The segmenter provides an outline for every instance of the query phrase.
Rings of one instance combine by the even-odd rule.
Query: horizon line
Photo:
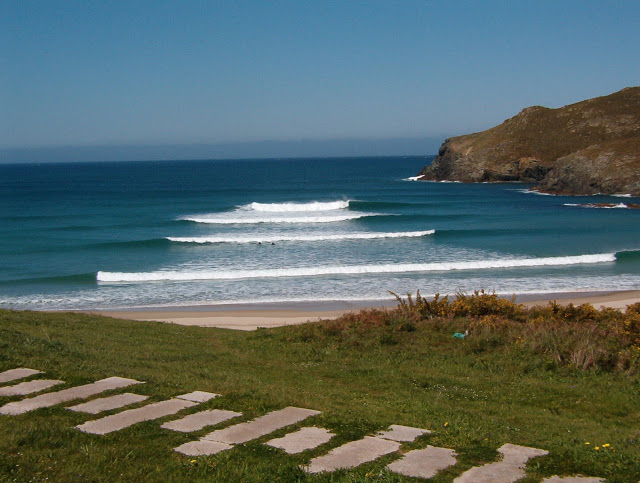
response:
[[[436,153],[445,138],[441,136],[383,138],[376,139],[366,138],[303,140],[278,141],[274,140],[243,142],[203,143],[131,144],[107,144],[28,147],[0,147],[0,163],[7,164],[66,162],[93,162],[148,161],[272,159],[362,157],[409,156],[431,156],[426,153]]]

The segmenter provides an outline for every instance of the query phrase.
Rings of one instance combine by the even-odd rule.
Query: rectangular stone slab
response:
[[[93,383],[74,387],[56,392],[48,393],[20,401],[8,403],[0,408],[0,414],[11,415],[17,415],[41,408],[50,407],[54,405],[77,399],[84,399],[99,393],[140,383],[140,381],[117,377],[110,377]]]
[[[296,432],[290,433],[281,438],[273,439],[265,443],[270,446],[282,449],[289,454],[295,454],[306,450],[315,448],[329,441],[335,435],[324,428],[312,427],[305,427]]]
[[[0,373],[0,383],[4,383],[19,379],[25,378],[43,372],[37,370],[26,368],[18,368],[14,369],[10,369]]]
[[[207,426],[212,426],[236,417],[243,415],[238,412],[217,409],[215,410],[203,411],[183,417],[184,418],[164,423],[161,427],[165,429],[181,432],[192,432],[197,431]]]
[[[386,466],[390,471],[414,478],[422,478],[426,479],[434,477],[440,471],[457,463],[455,451],[451,449],[427,446],[427,448],[410,451],[400,459]]]
[[[4,387],[0,388],[0,396],[5,396],[26,395],[39,392],[64,382],[59,380],[34,380],[32,381],[25,382],[12,386]]]
[[[430,430],[423,429],[399,425],[391,425],[388,430],[379,432],[376,436],[385,439],[401,442],[413,442],[416,438],[425,434],[431,434]]]
[[[148,396],[134,394],[132,393],[124,393],[107,397],[95,399],[91,401],[67,408],[67,409],[78,412],[82,412],[92,414],[97,414],[106,411],[119,408],[146,400]]]
[[[181,410],[190,407],[195,406],[199,403],[177,399],[170,399],[138,408],[123,411],[119,413],[87,422],[76,427],[82,431],[87,433],[103,435],[112,432],[120,430],[140,422],[156,419],[176,413]]]
[[[294,407],[287,407],[281,410],[274,411],[248,422],[237,424],[233,426],[212,432],[203,437],[202,440],[216,441],[228,444],[240,444],[261,437],[277,430],[296,423],[314,415],[320,414],[319,411],[312,410]]]
[[[493,463],[489,463],[479,467],[474,467],[468,470],[454,480],[454,483],[479,483],[483,482],[500,483],[512,483],[526,476],[524,469],[529,459],[546,455],[548,451],[541,449],[522,446],[507,443],[498,448],[498,452],[502,453],[503,457],[502,461]]]
[[[201,456],[212,455],[232,448],[234,446],[223,443],[213,441],[199,440],[185,443],[173,449],[175,451],[190,456]]]
[[[353,468],[368,462],[373,461],[381,456],[397,451],[400,447],[400,443],[394,441],[368,436],[360,440],[350,442],[334,449],[325,455],[315,458],[311,461],[307,470],[310,473],[318,473],[326,471],[330,472],[345,468]]]
[[[211,393],[203,391],[193,391],[193,392],[177,396],[174,398],[182,399],[194,402],[206,402],[214,398],[219,397],[219,394]]]

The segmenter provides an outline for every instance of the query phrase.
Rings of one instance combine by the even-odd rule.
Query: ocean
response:
[[[261,303],[277,302],[376,301],[393,299],[389,291],[404,294],[418,290],[424,295],[466,293],[479,289],[506,295],[625,290],[640,290],[640,210],[628,209],[626,203],[640,203],[640,199],[621,196],[554,196],[531,193],[521,184],[472,184],[423,182],[410,179],[434,157],[410,157],[89,163],[0,165],[0,307],[18,309],[96,309]],[[595,203],[612,203],[616,208],[600,208]]]

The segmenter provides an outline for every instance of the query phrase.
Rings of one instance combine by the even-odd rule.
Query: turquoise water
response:
[[[402,293],[419,289],[425,295],[482,289],[510,294],[640,289],[640,210],[624,209],[628,202],[640,203],[638,198],[605,196],[569,197],[530,194],[523,185],[438,183],[409,181],[431,157],[99,163],[0,166],[0,307],[41,309],[137,307],[262,302],[389,299],[389,290]],[[614,202],[619,208],[586,208],[576,203]]]

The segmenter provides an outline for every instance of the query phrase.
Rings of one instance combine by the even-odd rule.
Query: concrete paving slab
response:
[[[503,460],[495,463],[491,463],[478,467],[472,468],[464,473],[454,480],[454,483],[509,483],[514,482],[526,476],[524,469],[528,460],[532,458],[542,456],[548,454],[546,450],[515,445],[507,443],[497,450],[503,454]]]
[[[208,392],[200,391],[193,391],[193,392],[177,396],[174,398],[182,399],[190,401],[199,403],[206,402],[212,399],[220,396],[221,395]]]
[[[124,393],[117,395],[95,399],[91,401],[67,408],[67,409],[78,412],[82,412],[92,414],[98,414],[101,412],[119,408],[146,400],[148,396],[141,395],[130,393]]]
[[[145,421],[156,419],[176,413],[181,410],[190,407],[195,406],[199,403],[177,399],[170,399],[138,408],[126,410],[116,414],[108,416],[95,420],[86,422],[76,427],[80,430],[87,433],[103,435],[126,428],[132,425]]]
[[[456,464],[457,463],[455,451],[451,449],[429,446],[424,449],[414,450],[407,453],[399,460],[394,462],[387,466],[390,471],[414,478],[432,478],[440,471]]]
[[[37,374],[42,373],[42,371],[26,368],[18,368],[14,369],[10,369],[0,373],[0,383],[4,383],[28,377]]]
[[[32,381],[25,382],[12,386],[4,387],[0,388],[0,396],[5,396],[26,395],[39,392],[64,382],[60,380],[34,380]]]
[[[551,477],[544,479],[541,483],[598,483],[606,481],[600,478],[594,477],[575,476],[569,477],[560,477],[555,475]]]
[[[234,425],[208,434],[201,439],[211,441],[216,441],[228,444],[240,444],[263,436],[285,427],[296,423],[314,415],[321,414],[318,411],[294,407],[287,407],[281,410],[270,412],[263,416],[251,421]]]
[[[212,455],[232,448],[234,446],[223,443],[213,441],[199,440],[182,444],[174,449],[174,451],[190,456],[201,456]]]
[[[31,398],[6,404],[0,408],[0,414],[11,415],[16,415],[25,413],[36,409],[48,407],[77,399],[85,399],[91,396],[107,391],[141,383],[140,381],[118,377],[110,377],[93,383],[41,395]]]
[[[397,442],[375,437],[368,436],[360,440],[350,442],[334,449],[325,455],[313,459],[306,470],[310,473],[318,473],[326,471],[333,471],[344,468],[353,468],[358,466],[367,462],[373,461],[381,456],[397,451],[401,445]]]
[[[294,454],[302,452],[309,449],[315,448],[329,441],[335,435],[324,428],[314,427],[305,427],[295,432],[288,434],[283,437],[270,440],[266,444],[270,446],[282,449],[289,454]]]
[[[228,420],[242,415],[242,413],[231,411],[214,409],[216,410],[203,411],[189,415],[183,418],[164,423],[161,427],[165,429],[181,432],[192,432],[197,431],[207,426],[212,426]]]
[[[425,434],[431,434],[430,430],[423,429],[399,425],[391,425],[388,430],[379,432],[376,436],[385,439],[401,442],[413,442],[416,438]]]

